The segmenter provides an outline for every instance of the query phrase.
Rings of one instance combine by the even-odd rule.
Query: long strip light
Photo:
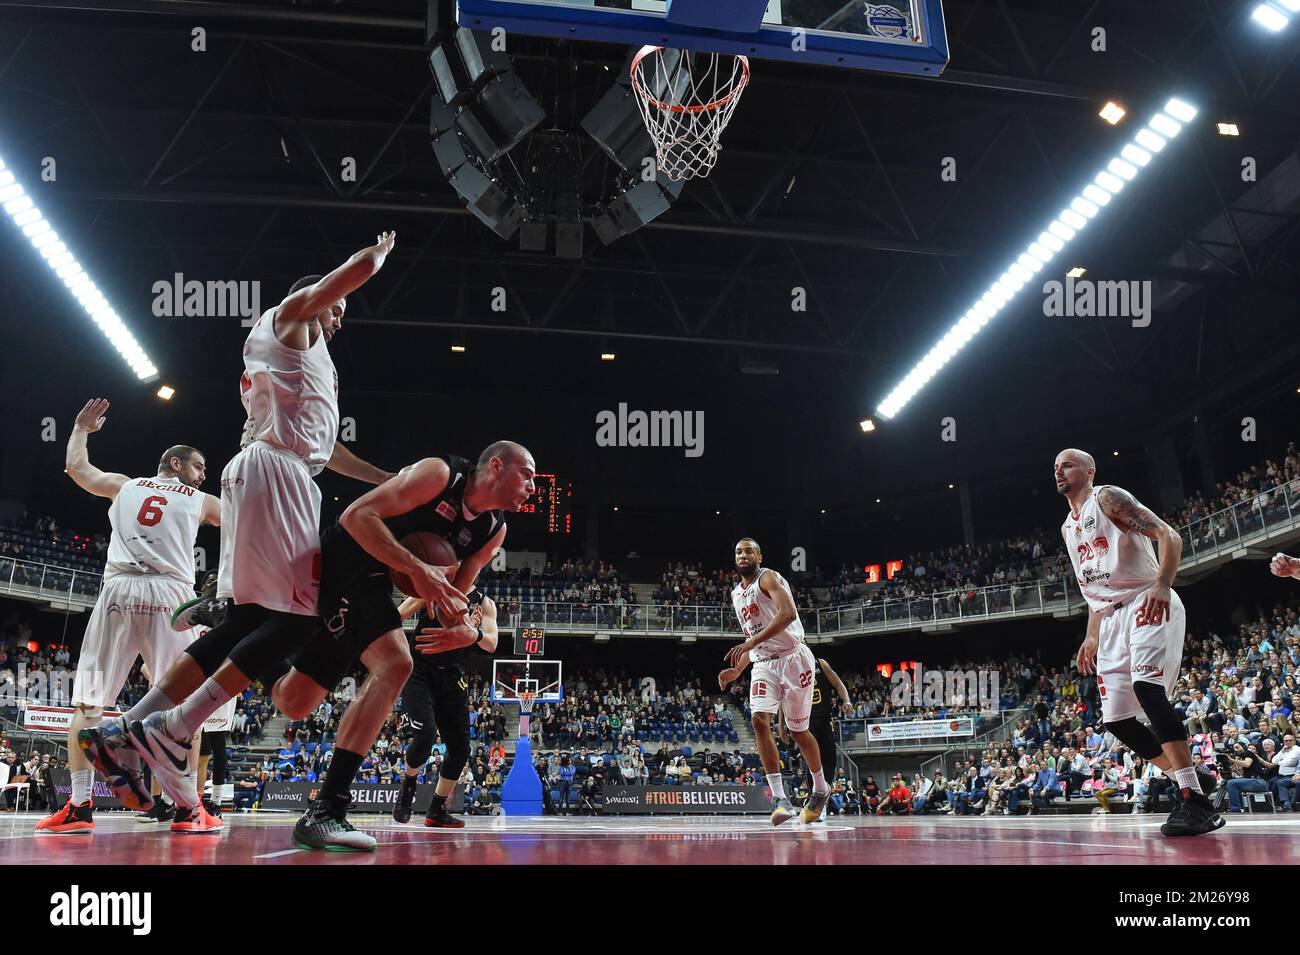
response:
[[[1177,98],[1171,98],[1160,112],[1124,148],[1043,231],[894,388],[876,409],[880,418],[891,419],[1035,277],[1036,273],[1057,256],[1129,182],[1148,166],[1172,139],[1198,115],[1198,109]]]
[[[159,377],[156,367],[106,299],[12,173],[0,158],[0,201],[5,211],[76,299],[141,381],[150,382]]]

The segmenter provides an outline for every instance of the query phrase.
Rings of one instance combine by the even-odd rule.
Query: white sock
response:
[[[207,718],[232,699],[233,695],[222,688],[215,678],[210,678],[193,693],[177,706],[167,710],[164,726],[167,733],[178,741],[189,739],[199,732]]]
[[[822,770],[812,772],[813,782],[813,790],[817,793],[827,793],[829,789]]]
[[[123,714],[123,719],[128,722],[141,720],[155,712],[171,708],[175,704],[166,694],[156,687],[150,687],[143,698],[136,704]]]
[[[786,798],[783,782],[783,776],[779,773],[774,774],[767,774],[766,779],[771,790],[773,799],[778,800]]]
[[[86,770],[75,770],[71,772],[71,778],[72,788],[71,799],[74,805],[81,805],[90,800],[92,791],[94,770],[88,769]]]
[[[1172,776],[1177,785],[1182,789],[1188,789],[1195,793],[1202,793],[1200,785],[1195,769],[1191,767],[1187,767],[1182,769],[1176,769],[1172,770]]]

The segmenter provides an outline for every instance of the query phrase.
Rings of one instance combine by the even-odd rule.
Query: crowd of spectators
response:
[[[1251,618],[1236,620],[1229,632],[1186,636],[1183,666],[1170,700],[1188,728],[1194,767],[1200,775],[1203,792],[1213,793],[1228,812],[1243,812],[1248,795],[1270,793],[1278,811],[1295,811],[1297,772],[1300,767],[1300,690],[1296,683],[1300,662],[1300,599]],[[1171,784],[1158,768],[1135,755],[1102,726],[1093,678],[1081,678],[1072,669],[1041,678],[1033,691],[1032,715],[1017,722],[1007,743],[936,770],[932,778],[913,778],[904,811],[991,815],[1039,812],[1057,799],[1093,798],[1098,813],[1110,813],[1113,799],[1130,804],[1134,812],[1155,812]],[[874,780],[864,783],[864,807],[873,804],[865,792]]]
[[[1294,501],[1300,493],[1300,452],[1293,441],[1287,447],[1281,461],[1266,459],[1263,465],[1253,465],[1230,479],[1217,483],[1212,493],[1195,492],[1189,496],[1183,506],[1165,514],[1165,520],[1182,533],[1187,550],[1209,546],[1259,529],[1263,523],[1285,515],[1287,497]]]

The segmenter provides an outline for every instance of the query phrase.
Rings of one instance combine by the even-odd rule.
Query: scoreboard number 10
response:
[[[521,627],[516,630],[514,642],[514,651],[515,655],[532,656],[539,656],[545,653],[545,632],[543,628],[537,627]]]

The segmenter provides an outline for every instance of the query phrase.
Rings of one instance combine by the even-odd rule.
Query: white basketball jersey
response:
[[[332,455],[338,434],[337,375],[323,334],[306,350],[298,350],[279,341],[273,331],[273,309],[263,314],[253,326],[243,348],[245,370],[240,383],[242,400],[248,415],[242,444],[260,440],[302,458],[314,475],[318,474]]]
[[[133,479],[123,484],[109,509],[111,532],[104,575],[105,580],[121,574],[165,576],[193,586],[195,577],[194,549],[197,532],[202,521],[204,493],[173,479],[154,477]]]
[[[760,581],[767,569],[763,568],[748,587],[742,582],[733,589],[732,595],[733,605],[743,632],[749,637],[766,628],[776,616],[775,601],[761,590]],[[796,618],[787,628],[762,642],[751,654],[751,660],[757,662],[782,656],[804,643],[804,631],[796,610]]]
[[[1102,611],[1116,604],[1123,604],[1150,588],[1158,577],[1159,567],[1151,540],[1134,531],[1121,531],[1104,513],[1097,500],[1100,487],[1096,487],[1082,506],[1077,517],[1071,512],[1062,527],[1062,533],[1082,595],[1092,610]]]

